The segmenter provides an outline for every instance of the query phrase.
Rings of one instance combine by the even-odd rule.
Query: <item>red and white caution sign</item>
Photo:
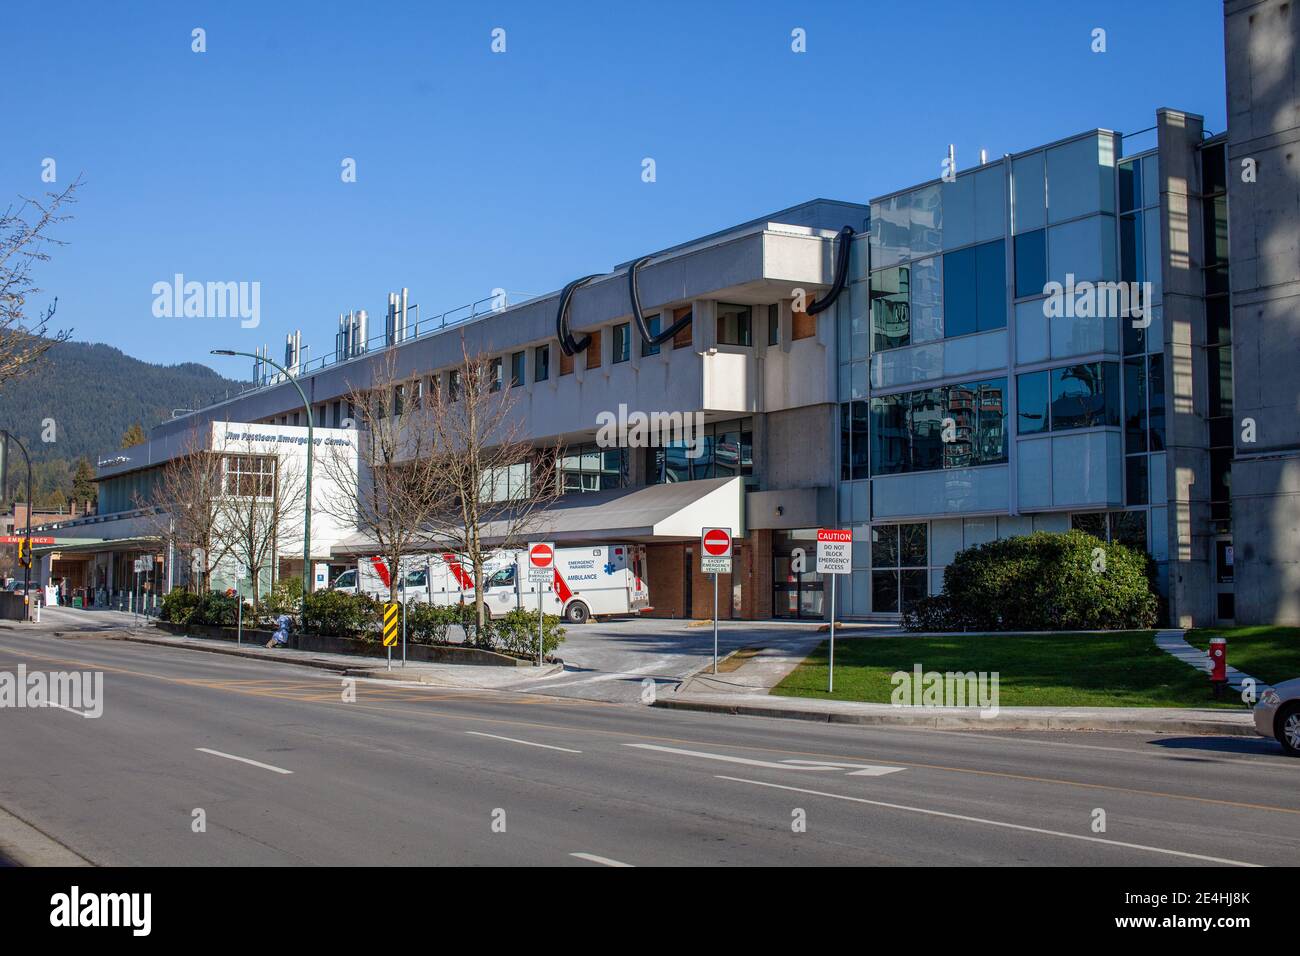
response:
[[[554,575],[554,561],[555,555],[553,545],[543,542],[529,544],[528,556],[529,580],[538,583],[550,583]]]
[[[701,533],[700,552],[702,574],[729,574],[732,570],[732,536],[730,528],[704,528]]]
[[[816,571],[820,574],[847,574],[851,572],[852,534],[850,529],[818,529],[817,536]]]

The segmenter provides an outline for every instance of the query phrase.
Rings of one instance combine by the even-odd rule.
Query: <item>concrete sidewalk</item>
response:
[[[1003,707],[994,716],[982,717],[978,708],[898,707],[890,704],[824,700],[775,696],[758,693],[681,693],[658,696],[653,706],[675,709],[752,716],[775,717],[833,723],[953,729],[1063,731],[1135,731],[1147,733],[1242,736],[1256,736],[1250,712],[1204,709],[1119,707],[1105,708]]]
[[[227,640],[124,630],[108,639],[307,666],[335,672],[342,676],[389,680],[442,686],[487,689],[516,685],[531,679],[538,679],[563,671],[563,664],[555,663],[541,667],[491,667],[460,664],[441,664],[409,662],[403,668],[398,648],[390,671],[385,659],[355,655],[298,651],[287,649],[269,649],[257,643],[236,644]]]
[[[1211,664],[1207,653],[1187,643],[1184,630],[1171,629],[1159,631],[1155,636],[1156,645],[1172,656],[1209,675],[1211,671]],[[1256,699],[1270,686],[1266,683],[1229,665],[1226,670],[1229,687],[1239,695],[1242,691],[1245,680],[1253,680]]]

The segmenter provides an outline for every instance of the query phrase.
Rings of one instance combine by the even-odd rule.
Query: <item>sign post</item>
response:
[[[701,534],[700,550],[701,572],[713,575],[713,654],[712,673],[717,675],[718,657],[718,574],[730,574],[732,570],[732,536],[730,528],[703,528]]]
[[[817,536],[816,571],[820,574],[830,576],[831,583],[830,602],[828,693],[833,693],[833,679],[836,601],[836,580],[839,575],[851,573],[852,532],[848,529],[818,529]]]
[[[537,663],[540,668],[544,661],[544,622],[543,599],[545,584],[554,578],[554,548],[550,543],[537,542],[529,544],[529,580],[537,585],[538,597],[538,656]]]
[[[252,591],[252,578],[247,579],[238,579],[236,586],[237,612],[237,645],[242,645],[242,609],[245,597],[251,595]]]
[[[384,608],[382,630],[382,642],[387,651],[387,669],[391,671],[392,659],[392,648],[396,645],[398,638],[398,627],[399,603],[385,603]]]

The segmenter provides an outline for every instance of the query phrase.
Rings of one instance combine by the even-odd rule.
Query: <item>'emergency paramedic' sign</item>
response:
[[[852,534],[850,529],[818,529],[817,536],[816,571],[820,574],[848,574],[851,570]]]

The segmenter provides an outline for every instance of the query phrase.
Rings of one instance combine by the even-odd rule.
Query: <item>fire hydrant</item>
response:
[[[1213,695],[1216,700],[1222,698],[1224,690],[1228,683],[1227,671],[1226,638],[1222,637],[1213,637],[1210,641],[1207,653],[1211,663],[1210,677],[1213,689]]]

